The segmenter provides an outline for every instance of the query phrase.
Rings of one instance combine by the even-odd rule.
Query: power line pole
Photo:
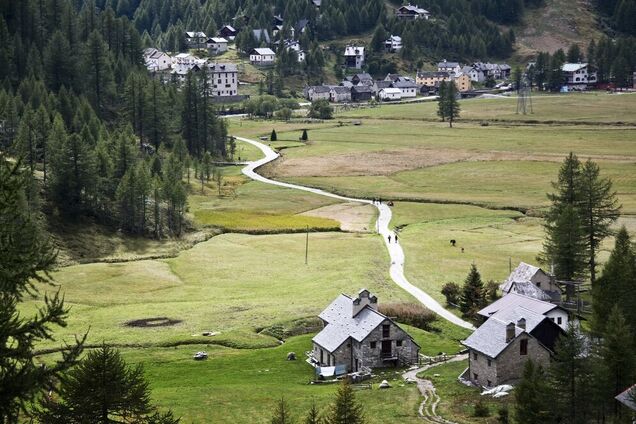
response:
[[[305,258],[305,265],[309,264],[308,263],[308,249],[309,233],[309,229],[308,224],[306,228],[306,233]]]

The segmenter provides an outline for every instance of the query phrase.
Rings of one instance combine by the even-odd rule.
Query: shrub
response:
[[[421,305],[412,303],[391,303],[387,304],[381,304],[378,311],[387,316],[394,318],[399,322],[419,328],[428,331],[432,331],[431,324],[437,319],[437,315],[433,312]]]
[[[507,405],[503,405],[503,406],[499,408],[498,413],[497,421],[501,424],[510,424],[509,409]]]
[[[313,102],[310,108],[308,116],[311,118],[320,119],[331,119],[333,116],[333,108],[327,100],[321,99]]]
[[[488,406],[484,403],[482,399],[480,399],[475,403],[474,407],[474,411],[473,415],[476,417],[486,417],[490,416],[490,410]]]
[[[459,303],[460,287],[459,285],[453,282],[447,282],[442,288],[441,293],[445,296],[447,304],[452,305],[456,305]]]
[[[276,129],[273,129],[270,136],[270,141],[277,141],[277,134],[275,130]]]
[[[498,284],[492,280],[491,280],[486,284],[485,291],[485,297],[486,302],[492,302],[496,301],[499,297],[498,292]]]
[[[305,130],[304,128],[302,133],[301,140],[304,141],[308,141],[308,136],[306,128]]]

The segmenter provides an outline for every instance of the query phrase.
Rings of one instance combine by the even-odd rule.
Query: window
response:
[[[526,339],[520,341],[520,355],[527,355],[528,340]]]
[[[537,282],[536,285],[537,287],[541,287],[541,283],[539,282]]]
[[[376,347],[376,341],[371,341],[370,343],[370,347],[371,349],[375,349]]]
[[[491,360],[489,359],[488,358],[487,363],[488,367],[492,366],[491,365]]]
[[[383,325],[382,328],[382,334],[383,338],[387,338],[390,337],[390,325]]]
[[[477,360],[477,352],[473,352],[473,360]]]
[[[397,340],[396,342],[396,346],[400,347],[401,345],[402,347],[402,340]]]
[[[478,375],[477,373],[473,373],[473,380],[478,380]]]
[[[487,380],[487,385],[489,388],[492,384],[490,380]]]
[[[558,317],[557,320],[557,324],[560,325],[562,324],[562,317]]]

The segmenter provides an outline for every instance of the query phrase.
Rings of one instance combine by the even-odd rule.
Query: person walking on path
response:
[[[394,236],[395,240],[395,243],[398,243],[398,237],[397,232]]]
[[[389,233],[388,238],[388,242],[390,245],[391,241],[391,236]]]

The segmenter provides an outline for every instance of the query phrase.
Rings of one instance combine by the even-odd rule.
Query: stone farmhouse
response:
[[[420,348],[414,340],[391,319],[378,311],[378,299],[367,290],[363,288],[354,299],[344,294],[340,295],[323,311],[319,315],[324,324],[324,329],[313,338],[313,349],[311,353],[311,361],[318,366],[328,366],[343,367],[348,372],[358,372],[364,369],[391,366],[417,364]]]
[[[148,48],[143,51],[143,56],[146,68],[151,72],[155,72],[162,71],[166,70],[170,68],[172,64],[172,58],[166,53],[154,48]]]
[[[499,287],[503,294],[516,293],[524,295],[548,302],[553,301],[558,303],[561,299],[561,291],[556,282],[555,278],[536,266],[521,262],[519,265]]]
[[[310,86],[305,88],[304,93],[305,97],[309,100],[313,102],[319,100],[330,100],[331,87],[327,86]]]
[[[361,69],[364,65],[365,61],[365,51],[364,47],[358,46],[346,46],[344,54],[345,64],[346,67],[349,68]]]
[[[424,19],[428,20],[430,17],[430,13],[426,10],[415,5],[408,4],[400,7],[396,11],[396,17],[399,19],[405,19],[409,20]]]
[[[437,68],[438,72],[446,72],[452,77],[460,73],[462,68],[460,64],[457,62],[449,62],[445,60],[442,60],[444,61],[438,63]]]
[[[223,37],[224,38],[231,41],[235,40],[236,36],[237,36],[238,32],[235,28],[229,25],[224,25],[218,32],[219,37]]]
[[[218,55],[223,53],[228,50],[228,40],[222,37],[212,37],[207,40],[206,44],[208,51],[209,55]]]
[[[533,303],[515,302],[508,302],[507,306],[494,313],[462,343],[468,349],[469,359],[469,365],[461,377],[480,387],[491,387],[503,384],[515,383],[521,378],[526,361],[530,359],[537,364],[547,368],[552,357],[557,339],[564,333],[563,329],[541,311],[544,309]],[[519,296],[514,294],[505,296]]]
[[[340,86],[332,86],[330,89],[330,101],[335,103],[346,102],[350,102],[352,99],[351,93],[351,89],[346,87]]]

